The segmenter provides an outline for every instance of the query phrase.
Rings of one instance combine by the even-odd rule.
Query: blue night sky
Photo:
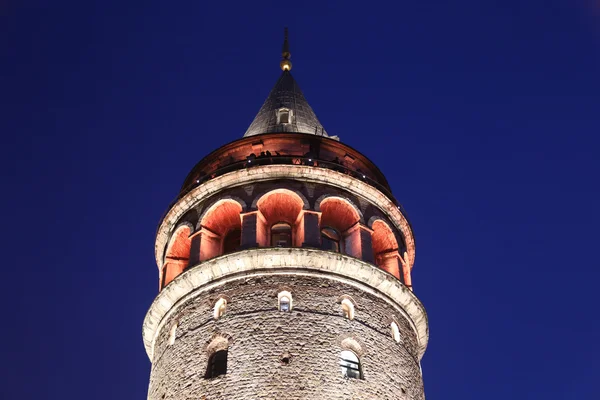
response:
[[[431,341],[422,362],[427,399],[495,400],[516,399],[600,399],[599,261],[600,3],[596,0],[415,1],[375,2],[341,1],[265,2],[9,1],[0,2],[0,115],[3,225],[2,240],[4,263],[2,299],[0,399],[146,399],[150,365],[142,345],[141,328],[144,315],[157,292],[158,274],[153,254],[156,225],[193,165],[215,148],[242,136],[278,77],[283,26],[289,26],[294,76],[327,131],[371,158],[387,176],[395,194],[406,209],[416,235],[415,292],[428,310]]]

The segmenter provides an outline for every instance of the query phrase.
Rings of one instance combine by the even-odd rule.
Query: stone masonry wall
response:
[[[260,277],[246,278],[230,281],[183,304],[163,327],[156,342],[148,396],[149,400],[173,400],[196,399],[203,400],[308,399],[347,400],[424,399],[423,386],[418,360],[416,335],[406,320],[385,301],[351,286],[330,279],[297,275],[276,275],[267,273]],[[204,379],[209,354],[207,348],[214,337],[224,337],[229,341],[227,374],[211,379]],[[354,339],[361,347],[359,353],[365,380],[342,378],[339,356],[347,337]],[[339,301],[342,295],[350,296],[356,303],[355,320],[344,319]],[[277,295],[280,290],[289,290],[293,297],[293,311],[279,312]],[[218,320],[213,319],[213,305],[220,295],[228,300],[226,313]],[[390,331],[391,320],[397,321],[401,334],[400,344],[393,340]],[[175,342],[169,346],[169,336],[174,323],[177,323]],[[291,360],[287,365],[281,361],[283,354],[291,354]]]

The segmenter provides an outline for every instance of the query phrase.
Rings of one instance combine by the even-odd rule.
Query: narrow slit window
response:
[[[215,303],[214,310],[214,319],[218,319],[225,313],[227,305],[227,301],[223,298],[221,298]]]
[[[358,356],[354,352],[347,350],[341,351],[340,360],[340,364],[343,377],[347,378],[358,379],[363,379],[362,370]]]
[[[341,304],[343,313],[345,318],[352,320],[354,317],[354,306],[352,302],[348,299],[347,298],[342,300]]]
[[[288,291],[284,291],[279,293],[278,297],[279,303],[279,310],[284,312],[288,312],[291,311],[292,307],[292,298],[291,293],[287,292]]]
[[[399,343],[400,341],[400,334],[398,324],[397,326],[396,322],[392,322],[391,325],[391,333],[392,337],[395,341]]]
[[[169,338],[168,343],[169,345],[173,345],[174,344],[176,339],[177,323],[174,323],[171,328],[169,334]]]

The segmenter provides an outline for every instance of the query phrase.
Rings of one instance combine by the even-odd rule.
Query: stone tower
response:
[[[160,290],[143,323],[143,341],[152,364],[148,400],[357,399],[424,399],[420,362],[429,340],[426,312],[412,290],[411,272],[416,254],[412,229],[381,171],[367,158],[325,131],[290,72],[291,64],[286,32],[281,67],[283,72],[242,139],[224,145],[201,160],[187,176],[177,199],[160,222],[156,238],[155,253],[160,275]]]

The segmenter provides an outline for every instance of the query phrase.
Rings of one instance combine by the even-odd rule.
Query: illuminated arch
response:
[[[297,245],[298,229],[301,224],[297,223],[302,211],[306,205],[305,201],[297,192],[285,189],[275,189],[261,196],[256,200],[256,204],[260,217],[259,225],[257,229],[257,241],[264,246],[278,246],[281,242],[283,247],[288,247],[293,245]],[[279,235],[277,243],[274,243],[274,235]]]
[[[396,278],[401,279],[400,268],[401,263],[400,261],[399,246],[395,234],[388,224],[383,219],[376,219],[371,223],[373,253],[375,257],[375,261],[378,266],[395,276]]]
[[[321,212],[321,227],[330,227],[335,229],[341,233],[343,233],[362,220],[362,216],[358,208],[348,199],[336,196],[327,196],[316,203],[316,210]]]
[[[253,210],[258,210],[258,203],[266,196],[271,194],[275,192],[285,192],[293,194],[301,200],[302,204],[302,209],[306,210],[310,208],[309,202],[307,198],[299,190],[291,189],[279,189],[264,191],[260,195],[256,196],[252,203],[251,208]]]
[[[219,200],[213,204],[204,212],[200,221],[201,230],[200,253],[200,261],[204,261],[227,252],[232,252],[240,246],[241,222],[240,214],[243,210],[243,205],[234,198],[225,198]]]
[[[191,242],[190,236],[191,234],[191,228],[189,224],[185,223],[177,227],[171,236],[165,254],[165,261],[161,273],[161,283],[160,287],[163,288],[184,270],[188,266],[190,254]]]

